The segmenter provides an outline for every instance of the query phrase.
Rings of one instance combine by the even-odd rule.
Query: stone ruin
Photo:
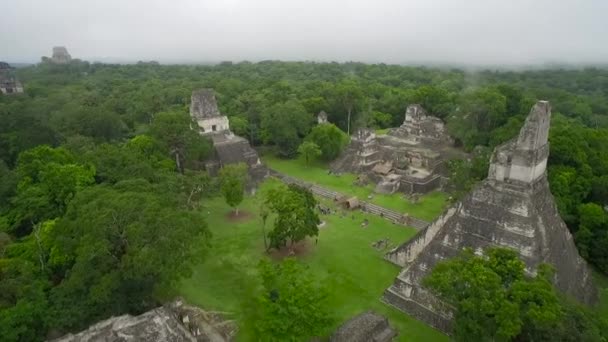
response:
[[[67,64],[71,61],[71,57],[66,48],[67,47],[60,46],[56,46],[58,47],[53,47],[52,52],[52,56],[50,60],[54,63],[57,64]]]
[[[403,124],[398,128],[391,130],[389,134],[407,139],[411,139],[415,141],[421,141],[432,144],[433,143],[446,143],[450,145],[454,143],[453,139],[447,134],[444,123],[439,118],[428,115],[424,109],[419,104],[415,104],[407,107]]]
[[[53,341],[54,342],[95,342],[99,341],[110,342],[124,342],[128,341],[149,342],[165,341],[180,342],[225,342],[232,341],[238,330],[234,321],[224,319],[220,313],[208,312],[196,307],[186,304],[180,299],[167,305],[153,309],[137,316],[125,315],[108,319],[92,325],[88,329],[76,334],[69,334]]]
[[[439,119],[428,115],[420,105],[409,105],[406,111],[404,121],[401,127],[390,129],[386,135],[378,135],[372,130],[367,128],[359,129],[351,138],[351,142],[344,152],[331,166],[332,171],[336,173],[347,172],[366,175],[377,185],[375,191],[379,193],[393,193],[399,191],[406,193],[425,193],[441,187],[447,176],[447,169],[446,160],[454,158],[463,158],[464,154],[453,147],[454,141],[446,132],[443,122]]]
[[[393,340],[393,338],[397,336],[397,332],[389,324],[387,318],[384,317],[372,311],[368,311],[356,316],[343,324],[337,330],[330,338],[330,342],[388,342]]]
[[[326,112],[324,111],[320,111],[317,116],[317,120],[318,124],[324,124],[328,123],[328,116]]]
[[[7,62],[0,62],[0,92],[5,95],[23,93],[23,87],[20,82],[16,78],[13,73],[13,69]]]
[[[526,273],[534,275],[540,262],[555,266],[554,284],[559,290],[580,301],[588,304],[594,302],[597,297],[590,270],[578,253],[571,234],[559,215],[547,181],[546,166],[549,153],[548,135],[551,112],[549,102],[539,101],[532,109],[518,137],[496,148],[491,159],[488,178],[462,200],[454,205],[412,239],[390,251],[386,256],[387,260],[403,268],[392,285],[385,292],[383,301],[444,332],[450,332],[453,314],[449,306],[442,302],[420,284],[438,262],[454,257],[464,248],[471,248],[478,254],[491,247],[504,247],[516,250],[526,265]]]
[[[250,145],[246,139],[233,134],[230,130],[228,117],[220,113],[214,93],[212,89],[200,89],[192,92],[191,100],[190,113],[191,117],[195,120],[198,125],[198,129],[200,134],[208,137],[212,140],[214,148],[213,157],[208,160],[205,166],[210,173],[215,174],[222,166],[235,163],[245,163],[249,168],[249,172],[255,183],[266,176],[267,170],[262,164],[257,153]]]

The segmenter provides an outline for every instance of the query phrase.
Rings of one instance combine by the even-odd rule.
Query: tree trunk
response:
[[[235,209],[235,216],[238,216],[239,214],[239,209],[237,206]]]
[[[179,173],[183,174],[183,170],[181,164],[179,156],[179,152],[175,152],[175,160],[177,169]]]
[[[348,110],[347,128],[347,134],[350,138],[350,128],[351,116],[352,108],[349,107]]]
[[[262,227],[263,237],[265,249],[267,252],[269,249],[267,244],[267,240],[265,232],[265,225],[266,221],[267,220],[263,219],[263,225]]]

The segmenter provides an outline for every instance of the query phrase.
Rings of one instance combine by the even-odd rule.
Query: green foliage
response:
[[[541,328],[551,324],[557,324],[561,315],[558,298],[549,281],[540,275],[531,279],[525,278],[524,273],[525,264],[517,258],[516,252],[502,249],[488,250],[488,258],[476,257],[471,250],[466,250],[457,258],[438,264],[424,282],[429,287],[441,298],[455,308],[454,337],[456,341],[472,341],[510,340],[521,334],[522,330],[530,327]]]
[[[315,126],[307,137],[306,139],[315,143],[321,150],[321,157],[326,161],[331,161],[338,157],[339,155],[348,143],[348,136],[336,126],[332,124],[324,124]]]
[[[317,201],[309,190],[291,183],[288,187],[280,187],[275,189],[271,189],[266,195],[265,202],[269,210],[277,215],[274,221],[273,229],[268,234],[270,242],[269,247],[279,249],[287,244],[288,240],[292,244],[302,240],[308,236],[319,236],[318,224],[321,222],[316,212]]]
[[[195,130],[190,127],[197,127],[197,123],[193,122],[186,112],[171,111],[173,112],[164,112],[156,114],[150,128],[151,135],[160,142],[167,154],[171,156],[175,161],[176,169],[181,172],[186,168],[196,169],[201,167],[201,163],[207,156],[211,150],[211,144],[208,139],[204,138]]]
[[[229,124],[231,131],[240,136],[248,136],[249,127],[249,123],[247,119],[248,118],[237,116],[233,116],[229,118]]]
[[[425,85],[418,88],[414,93],[412,101],[419,104],[429,113],[434,116],[444,119],[446,118],[447,114],[451,112],[454,105],[452,97],[448,91],[442,88],[431,85]]]
[[[358,81],[355,79],[345,79],[338,83],[334,89],[335,95],[342,107],[347,113],[346,123],[347,131],[347,135],[350,135],[351,127],[352,122],[354,118],[352,118],[353,111],[356,107],[361,105],[363,97],[363,92]]]
[[[307,267],[301,264],[294,259],[289,258],[277,264],[273,264],[267,261],[261,261],[258,267],[262,281],[262,292],[258,295],[255,307],[256,312],[252,322],[255,326],[258,341],[299,341],[322,335],[332,323],[329,308],[327,304],[328,294],[326,287],[319,283]]]
[[[317,144],[311,141],[304,141],[298,148],[298,152],[300,155],[304,157],[306,164],[308,165],[310,161],[316,158],[322,154],[321,150]]]
[[[451,160],[448,162],[448,166],[450,173],[450,180],[448,186],[448,188],[454,199],[460,199],[471,190],[476,183],[486,178],[488,170],[490,154],[488,149],[479,149],[474,154],[472,158],[468,160],[458,159]]]
[[[50,295],[51,313],[49,320],[53,326],[61,328],[82,328],[83,323],[118,312],[139,312],[156,305],[156,295],[165,291],[174,281],[189,274],[191,265],[199,259],[208,233],[201,213],[180,208],[171,196],[157,191],[144,181],[129,181],[112,187],[96,186],[83,191],[72,201],[66,214],[49,232],[49,266],[54,278],[63,279],[59,285],[53,288]]]
[[[271,143],[275,145],[279,154],[284,157],[294,157],[303,138],[309,131],[312,124],[312,117],[308,114],[303,106],[299,101],[293,100],[288,100],[287,102],[275,104],[263,113],[261,122],[262,136],[265,143]]]
[[[95,169],[89,165],[82,165],[75,162],[74,157],[67,150],[60,148],[56,149],[42,145],[33,149],[25,151],[20,154],[16,170],[18,181],[16,193],[11,202],[9,214],[10,214],[12,229],[20,235],[28,233],[35,224],[51,218],[62,216],[70,201],[80,189],[94,182]]]
[[[452,116],[448,118],[448,126],[450,133],[464,145],[468,150],[478,145],[487,145],[490,139],[490,133],[495,129],[503,125],[507,120],[506,101],[506,97],[497,90],[490,88],[480,88],[476,90],[463,93],[458,100],[458,105],[459,109]]]
[[[228,205],[236,209],[236,213],[238,216],[238,206],[243,200],[245,188],[247,180],[247,166],[243,163],[225,165],[220,171],[219,175],[220,179],[220,189]]]

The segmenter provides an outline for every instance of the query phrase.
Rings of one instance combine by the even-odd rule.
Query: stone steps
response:
[[[374,336],[372,341],[375,342],[388,342],[393,340],[393,338],[397,336],[397,332],[389,327],[387,327],[382,331]]]
[[[365,212],[382,217],[397,224],[406,225],[420,230],[426,227],[430,223],[423,220],[411,217],[405,217],[402,213],[370,203],[361,201],[360,203],[361,207]],[[295,184],[310,189],[314,195],[334,200],[335,199],[343,196],[341,193],[324,188],[314,184],[308,183],[292,177],[283,174],[275,170],[269,169],[269,175],[276,177],[287,184]]]

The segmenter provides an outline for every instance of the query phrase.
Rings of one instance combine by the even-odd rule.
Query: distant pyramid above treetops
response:
[[[488,177],[461,201],[454,205],[412,239],[386,254],[386,259],[403,268],[392,285],[384,292],[384,301],[444,332],[450,332],[453,314],[447,306],[421,285],[423,278],[427,276],[438,262],[454,257],[464,248],[471,248],[478,254],[491,247],[502,247],[516,250],[526,265],[526,273],[534,275],[539,264],[548,263],[555,268],[554,285],[562,292],[584,303],[593,303],[597,298],[597,291],[592,281],[591,271],[576,249],[572,236],[558,212],[547,181],[546,168],[549,151],[548,135],[552,108],[547,101],[539,101],[533,107],[517,137],[495,149],[491,159]]]

